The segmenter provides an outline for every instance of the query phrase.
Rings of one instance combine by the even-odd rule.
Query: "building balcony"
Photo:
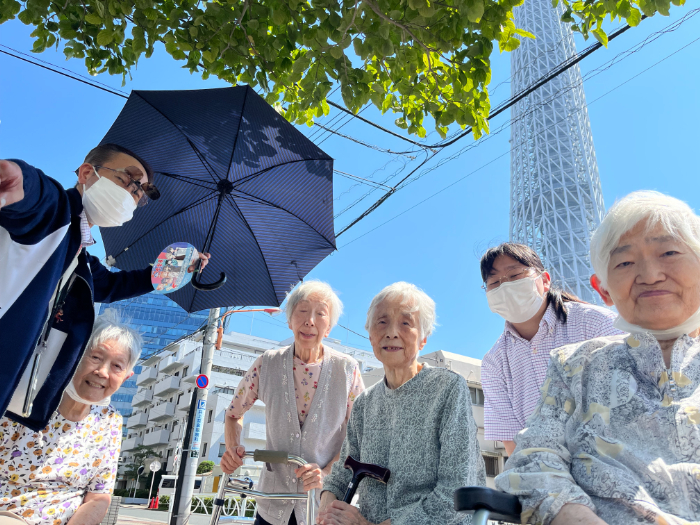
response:
[[[157,378],[158,372],[155,367],[144,367],[141,373],[137,376],[136,381],[137,386],[147,386],[155,382]]]
[[[170,431],[166,429],[152,431],[143,437],[143,446],[154,446],[168,444]]]
[[[197,376],[200,372],[201,360],[202,356],[201,351],[193,351],[183,357],[181,361],[182,366],[187,368],[187,372],[185,375],[183,367],[183,381],[191,383],[195,382]]]
[[[144,412],[142,412],[128,417],[126,427],[130,429],[133,428],[137,428],[146,427],[148,420],[148,415]]]
[[[167,397],[180,390],[180,378],[172,376],[163,379],[156,384],[153,391],[154,395],[158,397]]]
[[[183,366],[179,359],[177,354],[173,354],[161,360],[159,366],[159,372],[169,374],[171,374],[176,371]]]
[[[142,407],[147,406],[152,404],[153,396],[153,390],[140,390],[133,398],[132,403],[132,407]]]
[[[163,422],[168,421],[174,418],[175,414],[175,403],[163,403],[157,406],[153,407],[150,411],[148,419],[151,422]]]
[[[172,428],[170,435],[170,439],[171,443],[175,443],[176,444],[183,435],[186,429],[186,423],[182,423]]]
[[[187,412],[189,410],[191,402],[191,398],[192,394],[190,393],[184,393],[180,399],[177,405],[177,410],[179,411],[183,411]]]
[[[126,439],[122,441],[121,452],[134,449],[139,446],[143,444],[143,438],[140,436],[134,436],[134,437]]]

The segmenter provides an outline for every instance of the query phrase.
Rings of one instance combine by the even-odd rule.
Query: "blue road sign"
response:
[[[206,400],[197,400],[197,406],[191,444],[190,449],[190,456],[194,458],[199,457],[199,452],[201,440],[201,436],[203,428],[206,405]],[[198,376],[198,382],[200,377],[206,378],[206,376]]]
[[[207,376],[203,374],[201,374],[197,376],[196,380],[196,384],[198,388],[203,389],[207,387],[209,382],[209,380]]]

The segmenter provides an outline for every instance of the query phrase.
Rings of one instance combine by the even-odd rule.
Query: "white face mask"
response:
[[[86,405],[107,406],[110,404],[111,396],[107,397],[102,400],[97,402],[86,400],[79,395],[74,385],[73,379],[65,389],[64,393],[70,397],[75,401]]]
[[[653,336],[658,340],[666,340],[677,339],[683,335],[691,333],[700,327],[700,309],[678,326],[666,329],[658,330],[646,329],[640,326],[628,322],[619,315],[613,324],[617,328],[622,331],[628,332],[632,334],[637,333],[647,333]]]
[[[494,290],[488,291],[486,295],[489,306],[492,312],[496,313],[511,323],[519,323],[527,321],[536,315],[545,300],[539,293],[536,282],[542,275],[535,277],[527,277],[514,281],[502,283],[499,287]]]
[[[84,189],[82,202],[89,222],[100,227],[118,227],[130,220],[137,205],[132,196],[128,191],[105,177],[100,177],[93,168],[99,180],[88,188]]]

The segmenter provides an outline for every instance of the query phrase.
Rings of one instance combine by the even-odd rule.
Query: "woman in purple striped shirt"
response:
[[[515,447],[514,437],[522,429],[539,401],[549,362],[550,352],[558,347],[599,337],[621,333],[612,324],[617,315],[607,309],[586,303],[574,295],[552,286],[551,278],[537,254],[526,245],[515,243],[504,243],[487,251],[481,258],[480,267],[489,308],[505,319],[505,330],[482,361],[481,379],[485,397],[485,439],[502,441],[510,457]]]

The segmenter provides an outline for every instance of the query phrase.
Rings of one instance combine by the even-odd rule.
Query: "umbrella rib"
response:
[[[297,215],[291,211],[280,206],[250,194],[244,192],[240,190],[235,190],[240,194],[235,196],[248,201],[267,205],[273,207],[291,215],[307,226],[315,232],[322,238],[334,249],[336,249],[335,245],[314,227]]]
[[[206,162],[201,153],[197,148],[182,130],[166,115],[158,108],[157,108],[145,99],[137,92],[135,92],[145,103],[163,116],[167,121],[171,123],[174,128],[178,130],[187,141],[190,145],[196,154],[211,177],[215,180],[215,172],[211,166]],[[212,181],[216,184],[220,181],[216,180]]]
[[[217,192],[212,192],[212,194],[207,195],[190,204],[186,206],[174,213],[170,215],[157,224],[155,225],[125,248],[118,254],[114,256],[115,260],[118,257],[150,233],[155,229],[169,220],[174,217],[205,202],[218,194]]]
[[[237,128],[231,153],[229,164],[227,168],[226,179],[228,179],[231,171],[231,167],[233,164],[233,159],[235,155],[238,139],[240,132],[241,127],[243,120],[244,112],[250,88],[250,86],[246,85],[246,88],[243,102],[241,108],[239,123]]]
[[[234,190],[237,185],[243,184],[257,177],[266,173],[275,168],[292,164],[294,163],[312,161],[323,161],[334,160],[330,158],[324,159],[317,159],[314,158],[310,159],[300,159],[289,161],[282,162],[282,163],[273,165],[256,172],[245,177],[239,180],[234,182]]]
[[[266,259],[261,247],[258,241],[256,236],[247,220],[233,199],[231,195],[226,195],[228,201],[234,211],[241,219],[245,224],[256,244],[265,266],[271,286],[273,295],[277,298],[276,291],[274,286],[274,282]]]
[[[180,180],[212,191],[216,191],[216,188],[214,187],[205,186],[204,183],[208,183],[208,181],[202,181],[188,176],[170,173],[160,171],[162,172],[156,172],[167,177],[172,178],[176,180]]]

